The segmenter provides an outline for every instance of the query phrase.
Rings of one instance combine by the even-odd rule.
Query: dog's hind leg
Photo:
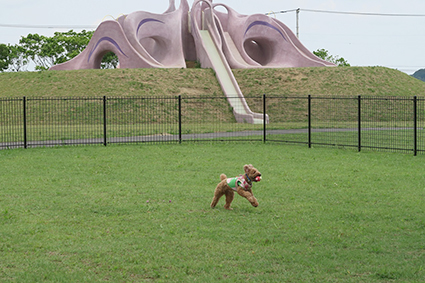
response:
[[[225,193],[225,188],[227,185],[226,178],[227,178],[225,174],[221,174],[220,177],[221,182],[219,183],[218,184],[216,188],[214,193],[214,197],[211,204],[211,208],[214,208],[217,204],[219,200]]]
[[[210,206],[212,207],[210,208],[214,208],[217,204],[219,200],[224,194],[219,188],[216,188],[213,199]]]
[[[225,192],[226,198],[226,204],[224,206],[225,209],[229,210],[233,210],[234,209],[230,208],[231,202],[233,201],[234,197],[234,192],[229,190]]]

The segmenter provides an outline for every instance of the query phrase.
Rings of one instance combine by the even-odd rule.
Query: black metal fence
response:
[[[269,123],[251,124],[236,123],[233,112],[225,98],[205,96],[189,97],[143,97],[47,98],[0,98],[0,149],[66,145],[123,143],[144,143],[161,142],[178,143],[190,141],[244,141],[279,142],[305,144],[309,146],[328,146],[349,147],[360,151],[364,149],[411,152],[415,155],[425,152],[424,135],[424,98],[412,97],[350,97],[276,96],[263,95],[246,97],[248,104],[254,112],[265,113],[269,116]]]

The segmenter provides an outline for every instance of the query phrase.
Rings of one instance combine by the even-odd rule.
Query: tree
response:
[[[10,58],[9,71],[26,71],[28,66],[29,61],[28,60],[25,55],[25,52],[24,48],[18,45],[8,45],[10,53],[9,54]]]
[[[115,53],[111,52],[106,53],[102,59],[101,65],[101,69],[114,69],[118,67],[119,62],[118,58]]]
[[[3,71],[8,69],[10,63],[9,58],[9,50],[8,46],[4,44],[0,44],[0,71]]]
[[[83,51],[89,42],[94,32],[84,30],[79,33],[69,30],[71,31],[60,33],[62,32],[55,32],[53,37],[48,37],[36,34],[30,34],[26,37],[22,37],[20,41],[20,47],[24,49],[25,58],[34,62],[36,70],[48,70],[51,66],[65,62],[73,58]]]
[[[335,64],[339,66],[350,66],[350,65],[344,58],[337,56],[330,55],[328,51],[324,49],[318,49],[317,51],[313,51],[313,54],[320,58],[324,60]]]
[[[17,45],[10,45],[0,44],[0,71],[19,71],[25,69],[26,71],[26,64],[27,66],[29,60],[25,59],[25,52],[23,48],[21,46]]]
[[[75,57],[83,51],[87,46],[94,32],[92,31],[86,31],[84,30],[79,33],[69,30],[71,31],[61,33],[57,32],[54,34],[53,39],[56,43],[59,46],[64,50],[58,57],[55,63],[56,64],[62,63],[67,61]]]
[[[24,49],[26,58],[33,61],[36,65],[35,70],[46,70],[55,63],[60,54],[65,50],[56,44],[53,39],[42,35],[34,34],[30,34],[26,37],[22,37],[19,43]]]

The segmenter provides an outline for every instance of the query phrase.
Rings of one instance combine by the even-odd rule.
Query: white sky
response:
[[[299,32],[301,42],[311,51],[323,48],[333,55],[337,55],[344,58],[353,66],[383,66],[393,68],[411,74],[417,70],[425,67],[425,0],[285,0],[216,0],[213,2],[226,4],[241,14],[267,13],[273,11],[280,11],[301,8],[299,20]],[[105,18],[117,17],[122,14],[127,14],[137,11],[146,11],[156,13],[163,13],[169,6],[169,0],[83,0],[63,1],[41,0],[0,0],[0,43],[17,44],[22,36],[26,36],[30,33],[36,33],[41,35],[52,36],[55,31],[81,30],[80,26],[84,26],[86,30],[92,30],[89,26],[96,26]],[[345,12],[396,14],[419,14],[424,16],[368,16],[309,12],[302,9],[323,10]],[[278,13],[276,17],[296,33],[296,12]],[[40,26],[41,25],[53,26],[56,28],[26,28],[6,27],[2,25]],[[176,7],[180,5],[180,0],[176,0]],[[192,6],[193,0],[189,0],[189,6]]]

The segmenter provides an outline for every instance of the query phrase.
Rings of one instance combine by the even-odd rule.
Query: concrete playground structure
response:
[[[231,70],[233,68],[270,68],[334,66],[334,64],[322,60],[306,49],[290,29],[278,20],[262,14],[246,15],[241,15],[226,5],[213,3],[209,0],[195,0],[190,10],[187,0],[181,0],[179,8],[176,9],[174,0],[169,0],[169,8],[162,14],[156,14],[143,11],[138,11],[120,17],[116,20],[106,20],[99,25],[85,50],[70,61],[51,67],[50,70],[64,70],[91,69],[100,68],[103,56],[112,51],[119,59],[119,68],[186,68],[186,60],[200,62],[202,68],[210,68],[214,69],[222,89],[233,109],[235,117],[238,122],[256,123],[263,123],[263,114],[253,113],[249,108]],[[218,11],[218,6],[222,10],[227,12]]]

